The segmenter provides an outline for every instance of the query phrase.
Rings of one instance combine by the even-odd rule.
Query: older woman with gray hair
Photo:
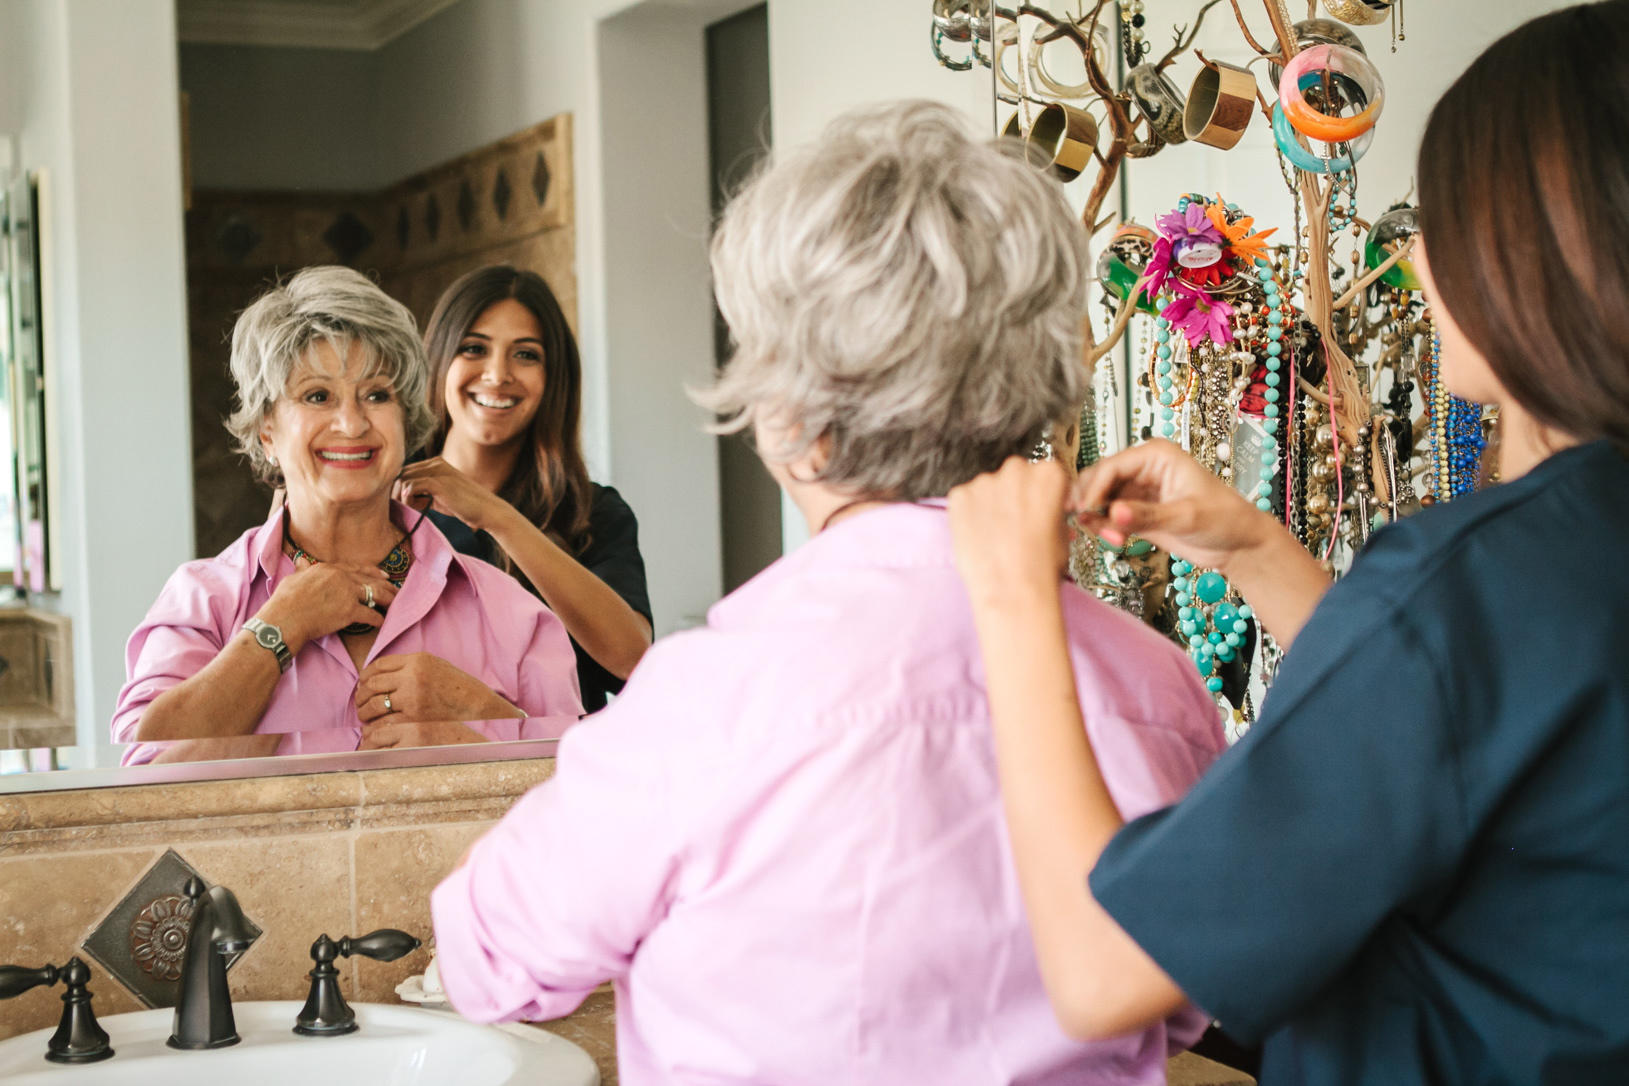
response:
[[[805,517],[814,538],[714,607],[705,626],[658,642],[609,708],[562,740],[556,777],[525,796],[433,895],[442,982],[457,1009],[478,1021],[561,1016],[608,978],[617,985],[620,1070],[625,1082],[926,1083],[1164,1083],[1167,1054],[1199,1036],[1203,1017],[1189,1010],[1128,1036],[1089,1045],[1069,1040],[1050,1012],[1007,847],[976,630],[953,557],[943,494],[1036,443],[1084,397],[1080,339],[1089,270],[1085,237],[1056,184],[1001,148],[971,137],[960,114],[926,102],[853,112],[757,178],[727,209],[712,246],[716,292],[736,345],[718,385],[699,397],[731,429],[752,428],[767,466]],[[1224,748],[1215,707],[1184,655],[1134,620],[1060,583],[1082,706],[1115,797],[1129,817],[1174,802]]]
[[[433,424],[426,405],[427,362],[410,313],[362,275],[337,266],[302,270],[244,310],[233,331],[231,366],[240,404],[226,425],[261,479],[286,488],[286,500],[262,526],[251,529],[215,558],[186,563],[171,578],[127,646],[127,677],[112,723],[113,741],[132,743],[124,762],[223,754],[304,753],[557,735],[581,713],[573,655],[561,622],[518,584],[491,566],[457,555],[433,525],[389,496],[407,454],[421,446]]]

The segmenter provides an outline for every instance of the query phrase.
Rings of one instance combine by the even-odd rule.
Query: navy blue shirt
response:
[[[642,556],[639,549],[636,516],[615,489],[593,483],[589,522],[589,544],[575,559],[620,596],[637,613],[649,621],[652,617]],[[583,650],[573,637],[584,711],[590,714],[606,706],[609,694],[619,693],[625,682],[609,672]],[[458,552],[497,564],[498,546],[487,532],[474,532],[462,520],[434,509],[428,514]],[[516,570],[517,577],[534,595],[538,591]]]
[[[1254,729],[1180,803],[1127,825],[1113,840],[1089,877],[1093,895],[1188,995],[1241,1041],[1265,1040],[1263,1084],[1574,1084],[1629,1083],[1629,568],[1629,461],[1603,441],[1562,451],[1517,480],[1423,512],[1380,532],[1298,635]]]

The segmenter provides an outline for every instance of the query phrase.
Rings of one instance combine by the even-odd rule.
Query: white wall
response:
[[[73,615],[76,692],[81,745],[102,740],[123,676],[123,644],[174,568],[191,555],[192,513],[179,134],[173,0],[124,0],[115,6],[92,0],[15,0],[8,7],[26,67],[17,104],[19,165],[48,173],[41,235],[50,247],[44,328],[58,383],[46,391],[61,439],[51,468],[59,483],[63,594],[41,602]]]

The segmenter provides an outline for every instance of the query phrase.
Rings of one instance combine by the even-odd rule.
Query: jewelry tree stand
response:
[[[1306,20],[1293,23],[1282,0],[1262,0],[1271,46],[1253,35],[1240,0],[1193,0],[1191,25],[1177,28],[1171,51],[1151,62],[1143,0],[1088,0],[1071,16],[1044,4],[990,5],[982,0],[933,0],[932,48],[940,63],[958,70],[994,67],[999,101],[1014,108],[1002,134],[1023,140],[1025,156],[1067,181],[1090,174],[1080,219],[1096,245],[1105,319],[1084,321],[1084,364],[1093,375],[1094,398],[1080,413],[1077,465],[1084,469],[1111,445],[1108,422],[1118,408],[1132,421],[1128,440],[1161,438],[1175,442],[1283,523],[1337,577],[1374,531],[1426,504],[1447,501],[1478,486],[1485,438],[1482,409],[1450,397],[1437,379],[1437,338],[1410,259],[1418,215],[1403,203],[1368,222],[1356,208],[1357,166],[1381,121],[1386,96],[1381,74],[1349,27],[1392,20],[1393,43],[1403,39],[1402,0],[1322,0],[1308,0]],[[1225,577],[1137,541],[1118,549],[1081,537],[1072,550],[1071,573],[1084,588],[1150,622],[1186,647],[1229,720],[1230,738],[1243,734],[1275,673],[1280,653]],[[1251,211],[1218,193],[1173,192],[1172,209],[1147,226],[1104,213],[1128,159],[1148,158],[1184,140],[1230,150],[1252,122],[1271,125],[1279,168],[1294,200],[1294,236],[1255,230]],[[1205,18],[1218,8],[1230,14],[1254,59],[1247,68],[1210,60],[1193,47]],[[1190,50],[1202,65],[1186,98],[1169,82],[1168,69]],[[1061,82],[1047,62],[1078,53],[1084,81]],[[1353,245],[1343,256],[1336,244],[1348,233]]]

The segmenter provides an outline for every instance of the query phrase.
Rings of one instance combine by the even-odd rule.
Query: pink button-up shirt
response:
[[[1166,1058],[1199,1035],[1204,1019],[1192,1010],[1135,1035],[1087,1045],[1062,1034],[1044,994],[1005,834],[980,653],[942,507],[895,505],[857,515],[822,533],[711,609],[707,627],[666,638],[645,655],[621,696],[562,739],[555,777],[524,796],[432,895],[440,974],[454,1007],[474,1020],[546,1019],[567,1014],[600,982],[616,982],[620,1077],[627,1083],[899,1084],[1164,1083]],[[1114,799],[1128,818],[1176,801],[1225,748],[1217,710],[1185,655],[1138,622],[1066,584],[1061,590],[1083,713]]]
[[[574,654],[561,621],[511,577],[489,564],[458,554],[427,518],[412,531],[414,563],[385,617],[365,664],[380,656],[428,652],[459,667],[529,714],[527,719],[473,722],[469,725],[494,740],[558,737],[582,712]],[[132,742],[144,710],[159,695],[205,668],[295,568],[283,551],[281,517],[275,514],[263,525],[248,531],[215,558],[187,562],[173,574],[126,646],[127,681],[120,694],[111,726],[113,742],[131,743],[122,764],[145,764],[162,749],[162,744]],[[307,643],[278,682],[256,733],[284,733],[277,754],[304,754],[356,750],[363,730],[354,703],[358,671],[337,632]],[[393,502],[396,522],[413,525],[420,514]]]

